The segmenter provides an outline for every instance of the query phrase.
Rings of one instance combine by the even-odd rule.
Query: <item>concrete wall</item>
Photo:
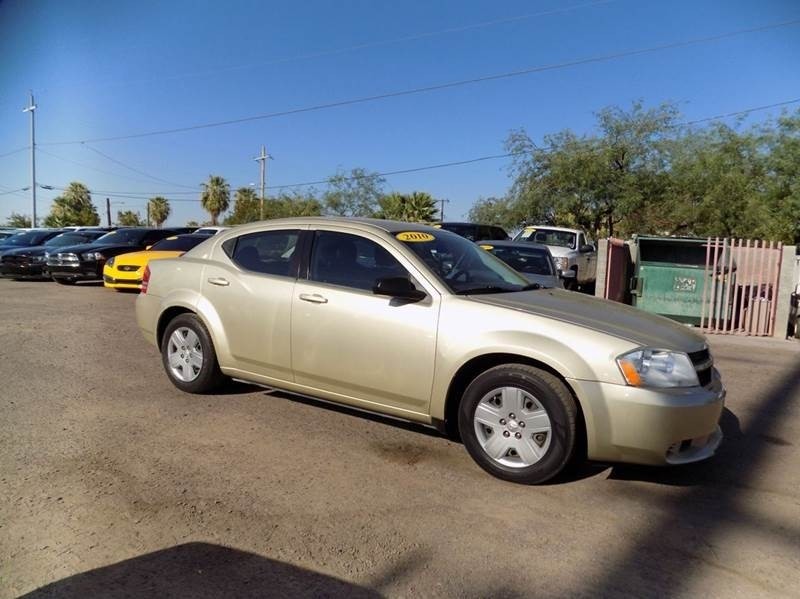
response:
[[[791,305],[791,295],[794,291],[798,281],[798,263],[796,257],[796,246],[784,246],[781,265],[781,269],[776,297],[777,304],[775,324],[773,337],[782,339],[786,337],[787,330]]]

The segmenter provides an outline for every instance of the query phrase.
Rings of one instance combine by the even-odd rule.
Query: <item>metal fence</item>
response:
[[[783,250],[782,243],[759,240],[708,238],[706,246],[706,261],[700,327],[707,333],[736,334],[762,336],[770,336],[774,333],[777,302],[777,290]]]

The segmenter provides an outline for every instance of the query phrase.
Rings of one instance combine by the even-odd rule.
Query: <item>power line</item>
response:
[[[199,190],[199,186],[191,186],[173,182],[155,176],[126,164],[106,154],[95,148],[84,143],[83,146],[89,150],[112,162],[121,166],[131,171],[157,181],[179,187],[195,189]]]
[[[25,151],[29,150],[31,146],[26,146],[0,154],[0,158],[2,158],[8,156]]]
[[[28,187],[24,187],[7,191],[4,191],[0,192],[0,195],[15,194],[19,194],[30,189],[29,185]]]
[[[373,177],[381,177],[419,172],[470,164],[522,155],[527,155],[526,151],[488,155],[469,159],[432,164],[416,167],[345,177],[344,180],[355,180]],[[708,117],[677,123],[674,127],[690,126],[699,123],[745,115],[755,112],[800,103],[800,97],[789,100],[748,108],[712,117]],[[104,190],[94,190],[93,193],[125,198],[138,199],[144,199],[158,195],[169,196],[193,194],[198,192],[177,191],[171,192],[159,191],[147,192]],[[264,189],[276,190],[327,184],[329,178],[302,182],[268,186]],[[173,198],[169,201],[199,202],[201,199],[187,198]],[[54,186],[48,186],[58,190],[65,190],[66,188]]]
[[[534,18],[557,15],[585,8],[589,8],[613,3],[618,0],[599,0],[550,10],[519,15],[447,28],[439,30],[407,35],[391,39],[360,43],[355,45],[273,59],[263,62],[235,65],[214,69],[135,80],[106,85],[109,87],[122,87],[133,84],[159,81],[176,80],[213,75],[221,73],[288,63],[296,61],[327,57],[362,50],[424,39],[433,37],[527,20]]]
[[[147,132],[70,141],[50,142],[41,145],[69,145],[115,141],[178,133],[268,119],[364,103],[386,99],[431,92],[498,80],[507,79],[543,72],[608,61],[629,57],[717,41],[728,38],[800,24],[800,19],[786,21],[697,38],[620,52],[607,54],[547,65],[536,66],[518,70],[385,93],[325,103],[258,115],[175,128],[155,130]]]
[[[39,152],[62,161],[73,164],[80,167],[118,178],[126,179],[131,181],[147,183],[152,183],[152,181],[147,181],[143,179],[131,177],[127,175],[123,175],[118,173],[101,169],[95,167],[51,152],[40,148],[37,148]]]

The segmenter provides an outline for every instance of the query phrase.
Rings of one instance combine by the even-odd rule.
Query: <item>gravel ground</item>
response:
[[[51,283],[0,281],[0,597],[235,597],[288,596],[529,597],[800,596],[800,343],[719,337],[711,345],[730,393],[722,424],[727,440],[714,460],[674,470],[592,464],[553,484],[528,488],[494,480],[474,465],[461,446],[419,426],[403,424],[244,385],[234,385],[225,394],[197,398],[175,390],[162,371],[158,354],[139,335],[132,315],[135,296],[86,285],[68,289]]]

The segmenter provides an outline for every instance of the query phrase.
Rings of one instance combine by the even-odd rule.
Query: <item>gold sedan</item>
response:
[[[380,220],[332,218],[297,218],[257,223],[221,233],[179,258],[154,261],[146,267],[136,308],[138,324],[146,338],[160,349],[166,374],[177,388],[192,393],[210,393],[231,377],[430,425],[460,438],[475,461],[491,474],[510,481],[533,484],[552,478],[573,460],[584,458],[657,465],[687,463],[711,457],[722,440],[719,422],[726,394],[703,336],[675,322],[622,305],[556,289],[538,288],[491,254],[456,234],[420,225]]]

